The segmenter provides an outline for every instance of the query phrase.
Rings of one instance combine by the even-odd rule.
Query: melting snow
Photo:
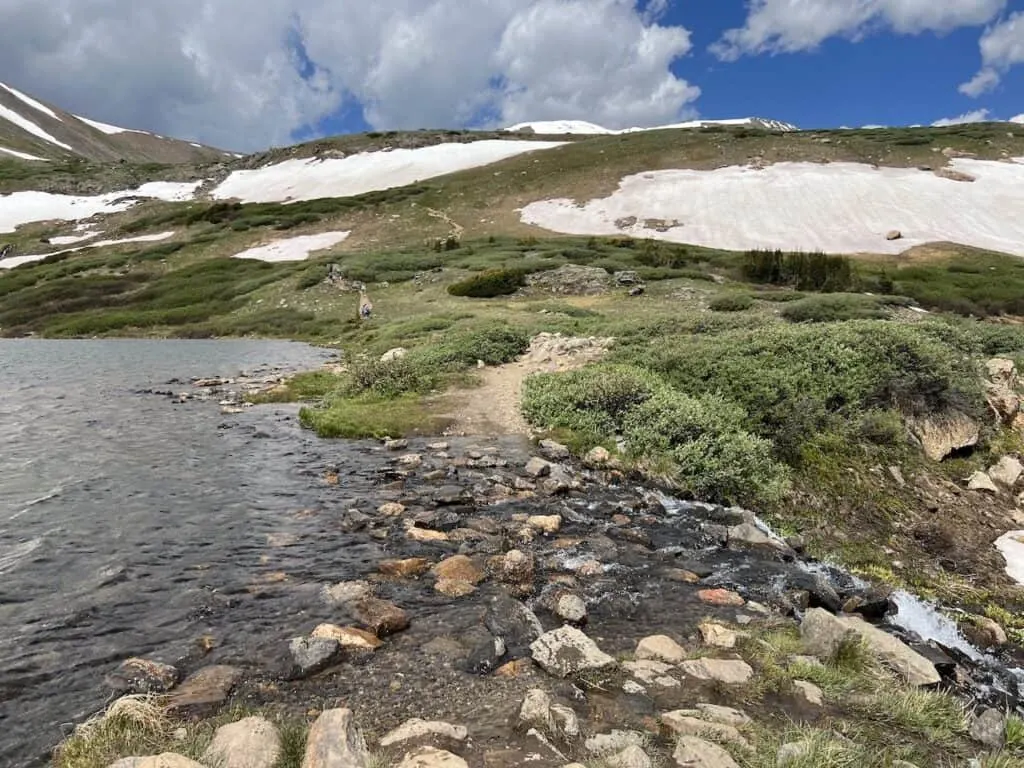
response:
[[[279,240],[267,245],[256,247],[237,254],[233,258],[253,259],[268,262],[278,262],[301,261],[306,260],[311,252],[332,247],[346,239],[351,232],[327,232],[314,235],[302,236]]]
[[[23,160],[45,161],[45,158],[41,158],[30,154],[21,152],[0,146],[0,152],[10,155]]]
[[[1015,581],[1020,584],[1024,584],[1024,530],[1009,531],[995,540],[995,546],[1005,559],[1006,563],[1005,572]]]
[[[0,89],[1,87],[26,104],[56,120],[62,119],[48,107],[23,93],[3,83],[0,83]]]
[[[733,166],[710,171],[664,170],[627,176],[609,197],[580,203],[566,199],[534,202],[521,210],[522,221],[561,233],[603,235],[626,234],[735,250],[774,248],[836,252],[899,253],[914,245],[932,241],[950,241],[1024,256],[1024,221],[1018,213],[1024,209],[1024,167],[1020,163],[956,159],[950,166],[977,178],[975,182],[952,181],[918,169],[874,167],[855,163],[778,163],[763,169]],[[663,232],[643,227],[643,218],[676,221],[680,224]],[[641,220],[621,229],[615,222],[631,217]],[[887,241],[886,233],[899,229],[903,239]]]
[[[174,231],[160,233],[113,240],[103,240],[77,247],[46,253],[21,255],[0,260],[0,269],[12,268],[23,264],[40,261],[50,256],[67,253],[76,252],[80,250],[138,242],[154,242],[167,239],[175,235]],[[50,241],[54,242],[56,238]]]
[[[674,129],[691,129],[717,125],[730,126],[763,125],[779,131],[798,131],[797,126],[779,121],[756,118],[738,118],[719,120],[697,120],[647,127],[637,127],[615,130],[584,121],[563,120],[559,121],[544,121],[520,123],[505,129],[510,132],[532,129],[535,133],[543,135],[568,134],[585,135],[619,135],[647,131]]]
[[[493,163],[522,153],[561,146],[564,142],[542,142],[503,140],[485,140],[468,143],[450,143],[420,148],[362,153],[339,159],[295,159],[257,169],[233,172],[212,194],[215,199],[237,198],[243,202],[294,202],[329,197],[346,197],[408,185],[422,180]]]
[[[128,132],[145,134],[148,132],[132,129],[128,129],[98,121],[92,120],[78,115],[74,115],[77,119],[106,134],[113,135]]]
[[[87,232],[81,235],[77,235],[57,236],[49,238],[49,243],[53,245],[69,245],[87,240],[88,240],[99,235],[99,232]]]
[[[48,142],[71,151],[73,151],[72,147],[58,140],[34,123],[12,110],[0,104],[0,118],[8,120],[29,133]]]

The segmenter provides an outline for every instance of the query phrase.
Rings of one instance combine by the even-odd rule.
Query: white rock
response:
[[[723,706],[704,703],[698,703],[696,708],[703,718],[708,720],[738,727],[746,725],[751,722],[751,718],[741,711],[730,707]]]
[[[645,751],[639,746],[633,745],[620,752],[606,757],[602,761],[610,768],[652,768],[652,761]]]
[[[136,768],[205,768],[201,764],[183,756],[173,753],[164,753],[156,756],[146,757],[136,764]]]
[[[381,356],[380,361],[384,363],[389,363],[404,358],[407,353],[407,349],[400,347],[388,350]]]
[[[426,721],[418,718],[414,718],[407,721],[397,728],[386,734],[380,741],[381,747],[389,747],[402,742],[423,737],[435,736],[456,741],[464,741],[467,737],[467,728],[440,721]]]
[[[995,482],[1008,488],[1012,488],[1024,473],[1024,465],[1014,457],[1004,456],[992,467],[988,471],[988,476]]]
[[[546,692],[540,689],[531,689],[527,693],[521,706],[519,716],[521,721],[546,733],[553,733],[555,729],[554,721],[551,711],[552,701]]]
[[[819,687],[807,681],[796,680],[792,682],[798,698],[810,705],[820,707],[824,705],[823,693]]]
[[[322,712],[309,730],[302,768],[367,768],[369,759],[364,738],[355,725],[352,711],[348,709],[335,709]]]
[[[726,750],[717,745],[694,736],[683,736],[678,739],[673,757],[678,768],[740,768]]]
[[[703,658],[684,662],[679,666],[686,675],[701,680],[712,680],[727,684],[741,684],[749,682],[753,675],[753,670],[746,662],[738,660],[724,660]]]
[[[969,490],[990,492],[994,494],[998,493],[998,488],[995,484],[990,476],[984,472],[978,471],[971,475],[967,482],[967,486]]]
[[[652,683],[658,678],[673,670],[673,666],[664,662],[651,659],[643,659],[633,662],[624,662],[622,666],[624,670],[637,679],[645,683]]]
[[[600,755],[619,752],[631,746],[642,746],[646,739],[639,732],[614,730],[609,733],[603,734],[597,734],[586,740],[584,745],[589,754]]]
[[[223,768],[273,768],[277,763],[281,750],[281,741],[279,732],[271,722],[261,717],[248,717],[236,722],[219,727],[212,741],[202,758],[205,763]]]
[[[425,747],[414,752],[406,754],[398,768],[469,768],[467,762],[458,756],[446,751],[430,747]]]
[[[705,622],[699,625],[699,630],[701,634],[704,644],[715,647],[730,649],[736,646],[737,636],[735,632],[719,624],[711,622]]]
[[[644,638],[638,643],[635,655],[636,659],[652,659],[666,662],[670,664],[677,664],[685,660],[687,656],[686,650],[670,637],[663,635],[656,635]]]
[[[560,515],[537,515],[527,518],[527,524],[530,528],[543,533],[552,534],[557,533],[560,528],[562,523],[562,519]]]
[[[586,604],[583,599],[576,595],[567,594],[560,597],[556,604],[555,612],[559,617],[565,621],[576,624],[582,623],[587,617],[587,611]]]
[[[564,626],[543,635],[530,645],[533,659],[550,674],[560,677],[566,677],[583,671],[606,668],[615,664],[615,659],[602,651],[592,640],[579,630],[570,626]]]
[[[737,744],[746,748],[750,745],[734,726],[693,717],[683,713],[686,711],[667,712],[661,716],[661,722],[675,734],[681,736],[711,736],[717,739]]]

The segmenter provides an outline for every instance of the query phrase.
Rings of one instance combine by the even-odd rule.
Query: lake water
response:
[[[267,365],[312,368],[331,357],[328,351],[286,342],[105,340],[99,341],[1,340],[0,345],[0,766],[32,765],[76,722],[104,705],[103,675],[128,655],[152,655],[171,661],[189,652],[189,642],[218,625],[226,588],[276,565],[260,562],[270,536],[281,532],[285,514],[316,500],[317,489],[297,456],[316,439],[299,428],[293,407],[256,408],[240,416],[222,416],[215,402],[174,405],[169,399],[137,393],[178,379],[186,383],[193,376],[234,376]]]

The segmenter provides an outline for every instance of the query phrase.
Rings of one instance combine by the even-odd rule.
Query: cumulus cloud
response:
[[[973,111],[951,118],[944,118],[931,123],[935,127],[942,127],[963,124],[985,122],[991,120],[989,109],[981,109]]]
[[[358,110],[374,128],[389,129],[495,124],[553,118],[585,119],[613,127],[661,123],[689,117],[699,89],[673,74],[669,67],[692,48],[687,29],[658,24],[667,4],[662,0],[409,0],[262,0],[147,0],[47,0],[47,14],[39,13],[38,0],[0,0],[0,69],[6,82],[87,117],[240,150],[288,142],[293,134],[340,111]]]
[[[992,90],[1000,83],[1003,74],[1014,65],[1024,62],[1024,10],[1013,14],[986,30],[980,41],[983,67],[973,79],[961,85],[959,90],[964,94],[975,97]]]
[[[964,26],[977,26],[989,22],[1006,6],[1006,0],[750,0],[747,18],[743,27],[728,30],[710,49],[721,59],[732,62],[744,55],[766,53],[789,53],[814,49],[827,39],[838,36],[856,41],[877,30],[888,29],[898,34],[911,35],[929,31],[943,33]]]
[[[1010,118],[1008,122],[1020,124],[1024,124],[1024,114],[1021,114]]]

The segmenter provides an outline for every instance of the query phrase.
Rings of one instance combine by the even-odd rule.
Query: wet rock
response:
[[[1006,633],[1002,626],[988,617],[979,616],[974,618],[974,625],[971,633],[974,637],[976,643],[985,648],[1003,646],[1009,641]]]
[[[589,670],[606,668],[615,664],[615,659],[605,653],[588,637],[578,629],[567,625],[543,635],[530,645],[533,659],[548,673],[558,677],[563,677]]]
[[[424,543],[430,543],[445,542],[449,541],[449,535],[442,531],[418,527],[410,523],[406,529],[406,534],[409,539]]]
[[[435,442],[427,445],[428,450],[435,451],[443,452],[449,450],[450,444],[446,442]]]
[[[450,485],[446,485],[437,490],[432,497],[435,504],[439,506],[454,506],[464,504],[473,500],[471,491],[461,486]]]
[[[1002,749],[1005,739],[1006,715],[998,710],[991,708],[985,710],[970,723],[970,734],[972,739],[991,749]]]
[[[528,518],[527,525],[531,528],[542,533],[549,534],[557,533],[562,524],[562,519],[560,515],[535,515]]]
[[[710,646],[727,649],[736,647],[737,636],[735,632],[719,624],[710,622],[703,622],[698,628],[702,638],[703,643]]]
[[[694,736],[681,736],[677,742],[673,757],[675,764],[678,768],[740,768],[726,750],[715,744]]]
[[[379,506],[377,511],[381,516],[390,517],[400,517],[406,513],[406,507],[400,503],[394,502],[389,502]]]
[[[460,757],[452,753],[432,747],[424,747],[413,752],[406,754],[396,768],[468,768],[468,763]]]
[[[682,711],[664,713],[661,717],[661,722],[677,736],[712,736],[717,740],[730,742],[745,747],[750,747],[746,740],[734,726],[714,722],[685,715]]]
[[[745,602],[743,598],[734,592],[720,588],[718,589],[709,589],[701,590],[697,593],[700,600],[708,604],[725,607],[742,607]]]
[[[307,740],[302,768],[368,768],[369,758],[364,738],[355,725],[352,712],[348,709],[334,709],[323,712],[311,726]]]
[[[383,642],[373,634],[353,627],[342,627],[330,624],[320,624],[312,633],[311,637],[334,640],[344,649],[348,649],[372,651],[381,646]]]
[[[576,575],[582,578],[591,578],[603,575],[605,568],[603,564],[596,560],[587,560],[578,565],[575,570]]]
[[[112,689],[119,692],[143,694],[148,693],[166,693],[177,683],[179,676],[178,670],[173,666],[146,659],[134,657],[126,660],[114,671],[104,678],[105,684]]]
[[[341,648],[337,640],[323,637],[296,637],[290,641],[289,650],[295,666],[294,676],[305,677],[313,674],[325,668],[340,655]]]
[[[1012,488],[1024,473],[1024,465],[1014,457],[1004,456],[992,467],[988,471],[988,476],[995,482],[1008,488]]]
[[[435,582],[434,589],[437,593],[450,598],[458,598],[465,597],[474,593],[477,589],[472,583],[460,580],[444,579],[440,579]]]
[[[702,579],[699,575],[689,570],[678,568],[666,570],[665,575],[668,579],[685,583],[693,584],[697,583]]]
[[[423,462],[423,457],[419,454],[406,454],[398,458],[398,464],[403,467],[412,469],[421,466]]]
[[[384,575],[399,578],[411,578],[421,575],[429,570],[430,566],[430,562],[425,558],[409,558],[407,559],[390,559],[381,561],[378,565],[378,571]]]
[[[216,665],[202,668],[191,675],[171,694],[167,702],[167,708],[172,711],[183,712],[191,712],[214,707],[223,703],[242,676],[242,670],[227,665]]]
[[[248,717],[241,720],[218,728],[213,740],[203,755],[203,762],[209,765],[216,765],[220,768],[274,768],[281,753],[281,739],[277,728],[263,717]]]
[[[577,625],[585,623],[587,618],[587,612],[586,603],[579,596],[571,594],[565,594],[560,597],[556,603],[554,613],[564,621]]]
[[[156,756],[142,758],[139,762],[135,764],[135,768],[205,768],[201,764],[178,754],[172,753],[164,753]]]
[[[408,440],[402,439],[385,439],[384,444],[385,450],[392,451],[398,451],[408,449]]]
[[[554,467],[548,476],[541,480],[540,487],[543,492],[550,496],[565,494],[574,487],[575,481],[569,474],[559,467]]]
[[[470,557],[463,555],[455,555],[439,562],[432,570],[433,574],[439,579],[443,579],[466,582],[472,585],[478,584],[485,579],[485,572]]]
[[[418,718],[414,718],[407,721],[397,728],[387,733],[380,741],[380,747],[389,747],[409,741],[426,738],[438,738],[458,742],[466,741],[468,733],[464,726],[459,726],[440,721],[426,721]]]
[[[656,635],[644,638],[638,643],[635,653],[635,658],[639,660],[656,660],[673,664],[677,664],[685,660],[687,656],[686,650],[673,639],[664,635]]]
[[[788,551],[786,545],[768,534],[752,523],[745,523],[728,528],[727,538],[728,546],[733,549],[763,549],[779,551]]]
[[[824,701],[823,694],[820,688],[812,683],[805,681],[796,680],[792,682],[798,699],[807,704],[816,707],[820,707],[824,706]]]
[[[998,488],[989,475],[981,471],[977,471],[971,475],[967,482],[967,486],[969,490],[978,491],[984,491],[994,494],[998,493]]]
[[[524,469],[527,475],[537,478],[547,477],[551,473],[553,465],[544,459],[539,457],[533,457],[527,463]]]
[[[673,669],[673,665],[653,659],[643,659],[631,662],[625,662],[621,665],[625,671],[644,683],[658,685],[662,687],[675,687],[679,685],[678,680],[667,675]]]
[[[510,656],[517,658],[531,656],[531,644],[543,634],[543,627],[534,612],[521,602],[507,596],[502,595],[493,598],[489,605],[484,621],[484,624],[489,633],[503,641]]]
[[[632,745],[621,752],[604,757],[602,762],[609,768],[652,768],[653,764],[650,758],[640,746]]]
[[[518,585],[524,587],[529,586],[531,593],[535,567],[533,557],[517,549],[513,549],[502,556],[496,556],[489,561],[489,568],[496,578],[505,584]]]
[[[586,740],[584,746],[589,753],[597,755],[619,752],[631,746],[641,746],[646,742],[643,734],[633,731],[614,730],[609,733],[597,734]]]
[[[402,631],[408,628],[410,621],[406,612],[394,604],[386,601],[371,597],[365,597],[354,606],[353,612],[358,621],[371,629],[379,638]]]
[[[343,582],[330,586],[324,586],[321,592],[322,597],[327,604],[333,606],[345,606],[371,596],[373,592],[373,587],[368,581],[354,581]]]
[[[489,674],[497,669],[502,659],[507,654],[507,646],[501,637],[487,637],[475,646],[464,662],[463,667],[469,674],[484,675]]]
[[[745,684],[753,677],[753,670],[746,662],[739,660],[726,660],[707,658],[683,661],[679,666],[683,673],[698,680],[711,680],[726,684]]]
[[[542,440],[539,444],[539,449],[542,455],[546,458],[555,461],[561,461],[568,460],[571,455],[569,448],[564,445],[551,440]]]
[[[967,415],[955,410],[949,410],[918,420],[912,420],[909,425],[911,430],[920,441],[927,456],[934,461],[940,461],[955,451],[976,445],[980,437],[980,426]]]
[[[590,467],[598,468],[606,466],[610,464],[612,460],[612,456],[608,450],[599,446],[590,450],[584,457],[584,464]]]

